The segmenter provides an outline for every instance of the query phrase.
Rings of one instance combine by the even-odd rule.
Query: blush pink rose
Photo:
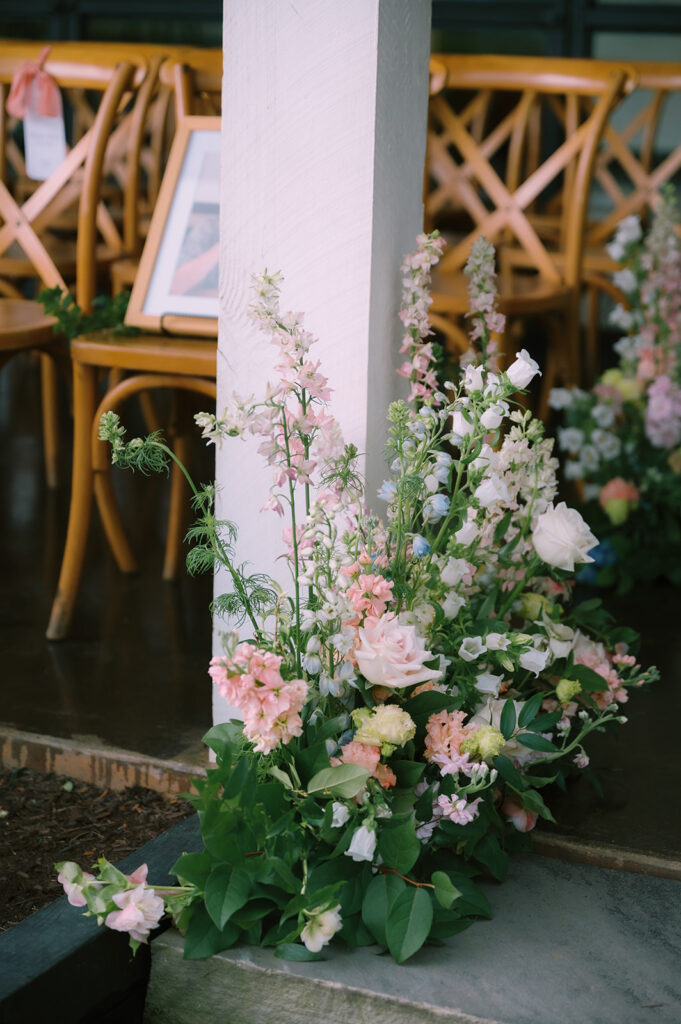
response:
[[[371,684],[392,689],[403,688],[441,678],[442,671],[428,668],[424,664],[434,657],[425,647],[425,641],[412,625],[402,625],[393,613],[386,613],[379,618],[368,616],[363,626],[358,629],[358,642],[355,652],[358,669]]]
[[[628,502],[637,502],[640,497],[640,493],[637,487],[632,483],[623,479],[622,477],[615,477],[608,482],[601,490],[598,499],[601,507],[605,508],[607,502],[611,500],[624,500]]]
[[[527,832],[531,830],[535,827],[538,817],[537,813],[525,810],[514,800],[510,797],[507,797],[501,807],[501,812],[514,826],[519,832]]]

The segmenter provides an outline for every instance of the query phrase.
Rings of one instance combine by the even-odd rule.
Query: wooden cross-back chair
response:
[[[26,272],[35,277],[45,286],[65,288],[64,278],[38,232],[42,214],[59,207],[62,190],[69,191],[73,173],[79,172],[78,229],[76,287],[76,299],[85,312],[91,308],[95,292],[94,256],[96,244],[100,191],[106,146],[121,106],[133,86],[135,70],[130,64],[123,63],[107,69],[105,76],[88,66],[52,65],[51,72],[60,85],[73,81],[91,84],[103,94],[95,120],[90,130],[68,155],[64,164],[20,207],[4,183],[0,181],[0,252],[5,252],[14,242],[19,247],[27,264]],[[0,290],[7,297],[0,299],[0,364],[19,351],[36,348],[41,351],[41,385],[43,400],[43,429],[47,483],[55,487],[58,477],[57,456],[56,371],[52,357],[58,344],[53,331],[55,320],[45,316],[42,306],[23,297],[12,283],[5,281]],[[12,78],[12,64],[0,59],[0,98],[4,109],[3,88]],[[5,267],[0,259],[0,280]]]
[[[546,411],[548,392],[559,375],[567,383],[577,383],[579,376],[579,296],[585,216],[596,156],[609,113],[623,94],[628,72],[607,62],[485,56],[436,55],[432,62],[430,114],[429,157],[436,162],[436,186],[426,198],[426,207],[438,227],[437,211],[444,209],[452,196],[460,216],[453,232],[444,231],[448,246],[432,280],[433,321],[456,350],[463,350],[469,344],[458,322],[468,309],[467,280],[462,272],[475,239],[483,235],[497,247],[499,274],[499,310],[506,315],[518,318],[553,315],[539,412]],[[541,217],[559,192],[563,214],[547,237]],[[563,124],[553,108],[557,98],[566,113]],[[487,125],[481,132],[475,118],[487,111]],[[497,102],[502,112],[492,119],[489,112]],[[586,111],[583,97],[594,101]],[[555,137],[547,147],[550,131]]]
[[[101,332],[95,335],[78,338],[72,344],[74,408],[74,444],[71,500],[65,547],[59,579],[46,635],[49,640],[60,640],[68,634],[82,574],[94,495],[109,545],[120,570],[128,573],[136,571],[137,566],[114,495],[110,474],[110,452],[108,446],[98,439],[98,425],[102,412],[119,409],[132,396],[160,389],[196,393],[213,400],[216,392],[217,340],[203,338],[149,334],[127,337],[116,336],[109,332]],[[171,476],[170,506],[163,577],[172,580],[179,571],[184,492],[181,475],[175,466]],[[187,447],[183,424],[179,422],[174,430],[173,447],[185,462]],[[108,384],[103,395],[97,391],[97,375],[99,370],[108,370]],[[191,81],[191,67],[185,63],[176,80],[184,84]],[[187,85],[185,95],[191,96],[191,88]]]

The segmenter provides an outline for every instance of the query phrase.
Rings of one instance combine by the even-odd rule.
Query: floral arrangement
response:
[[[636,581],[663,577],[681,585],[681,298],[681,240],[677,232],[677,208],[673,190],[666,190],[655,213],[649,232],[644,236],[638,216],[623,219],[607,251],[622,267],[614,276],[614,284],[626,295],[628,307],[616,305],[610,321],[626,333],[614,345],[619,364],[605,371],[590,391],[554,389],[549,403],[564,414],[564,424],[558,431],[558,445],[565,454],[565,477],[579,482],[586,519],[602,540],[593,564],[579,578],[605,586],[617,584],[623,593]]]
[[[473,336],[482,361],[466,365],[459,383],[437,388],[427,315],[429,273],[442,245],[433,234],[403,264],[403,372],[411,386],[411,401],[395,401],[388,410],[389,476],[379,490],[387,512],[381,517],[366,506],[354,446],[344,445],[338,425],[326,409],[330,393],[300,316],[279,311],[280,277],[266,274],[257,281],[253,315],[278,351],[277,377],[260,401],[235,396],[221,418],[203,413],[197,418],[205,436],[218,444],[249,433],[261,439],[260,452],[272,468],[272,489],[265,508],[285,520],[284,547],[292,585],[286,591],[262,574],[249,574],[235,562],[236,527],[215,517],[213,487],[194,488],[197,522],[190,532],[189,571],[224,568],[233,587],[215,605],[239,631],[224,635],[224,653],[209,663],[214,684],[241,719],[214,726],[205,737],[217,760],[189,797],[199,814],[205,851],[182,855],[173,868],[178,887],[150,887],[144,866],[127,878],[102,858],[95,876],[68,862],[57,866],[69,900],[110,927],[127,933],[136,948],[167,910],[185,936],[185,957],[204,957],[241,941],[275,947],[277,957],[313,961],[335,935],[352,948],[377,942],[402,963],[426,943],[457,934],[491,909],[475,878],[505,878],[509,851],[526,843],[538,817],[554,820],[542,792],[589,768],[585,744],[590,733],[618,727],[630,690],[656,677],[635,660],[636,635],[615,625],[596,599],[570,606],[574,567],[590,562],[596,540],[578,512],[555,500],[557,463],[539,422],[513,400],[539,370],[524,350],[503,373],[488,368],[490,326],[497,330],[492,247],[480,240],[472,254]],[[104,415],[100,434],[112,442],[114,462],[147,471],[164,468],[172,454],[157,435],[127,442],[117,416]]]

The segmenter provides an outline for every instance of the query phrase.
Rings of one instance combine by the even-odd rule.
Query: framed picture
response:
[[[175,135],[134,284],[125,320],[126,324],[150,330],[217,338],[218,296],[220,124],[220,117],[192,116],[182,119]]]

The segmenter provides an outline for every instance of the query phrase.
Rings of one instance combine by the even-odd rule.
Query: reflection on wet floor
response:
[[[211,650],[210,577],[190,579],[185,574],[175,583],[164,583],[161,576],[168,481],[162,478],[141,478],[114,470],[114,477],[133,547],[140,556],[140,573],[130,577],[118,572],[94,511],[85,571],[69,638],[56,644],[47,642],[44,635],[58,576],[66,530],[69,494],[70,430],[64,394],[63,469],[65,484],[55,493],[44,488],[37,365],[16,358],[0,374],[0,649],[2,655],[3,725],[60,737],[77,737],[165,758],[176,757],[197,745],[210,724],[211,696],[207,665]],[[197,437],[194,455],[200,480],[212,477],[212,465]]]
[[[198,749],[200,738],[210,724],[211,692],[206,669],[211,647],[210,578],[182,579],[173,585],[161,581],[167,481],[116,473],[114,477],[134,548],[140,555],[140,574],[127,578],[117,570],[94,513],[87,563],[69,640],[50,644],[43,638],[60,565],[68,505],[68,485],[55,494],[45,490],[41,454],[37,365],[16,359],[0,373],[0,650],[2,658],[2,723],[14,728],[115,746],[162,758],[185,758]],[[620,623],[634,625],[643,635],[642,661],[659,665],[663,677],[654,687],[633,694],[624,710],[630,721],[615,735],[596,736],[589,749],[604,791],[600,797],[582,776],[570,785],[567,797],[555,792],[549,798],[561,834],[666,856],[681,856],[681,744],[678,737],[681,718],[681,593],[665,586],[647,587],[610,603]],[[206,450],[196,443],[197,475],[204,480],[212,474]],[[68,448],[70,427],[64,416],[64,445]],[[66,449],[63,460],[65,477],[70,457]]]

